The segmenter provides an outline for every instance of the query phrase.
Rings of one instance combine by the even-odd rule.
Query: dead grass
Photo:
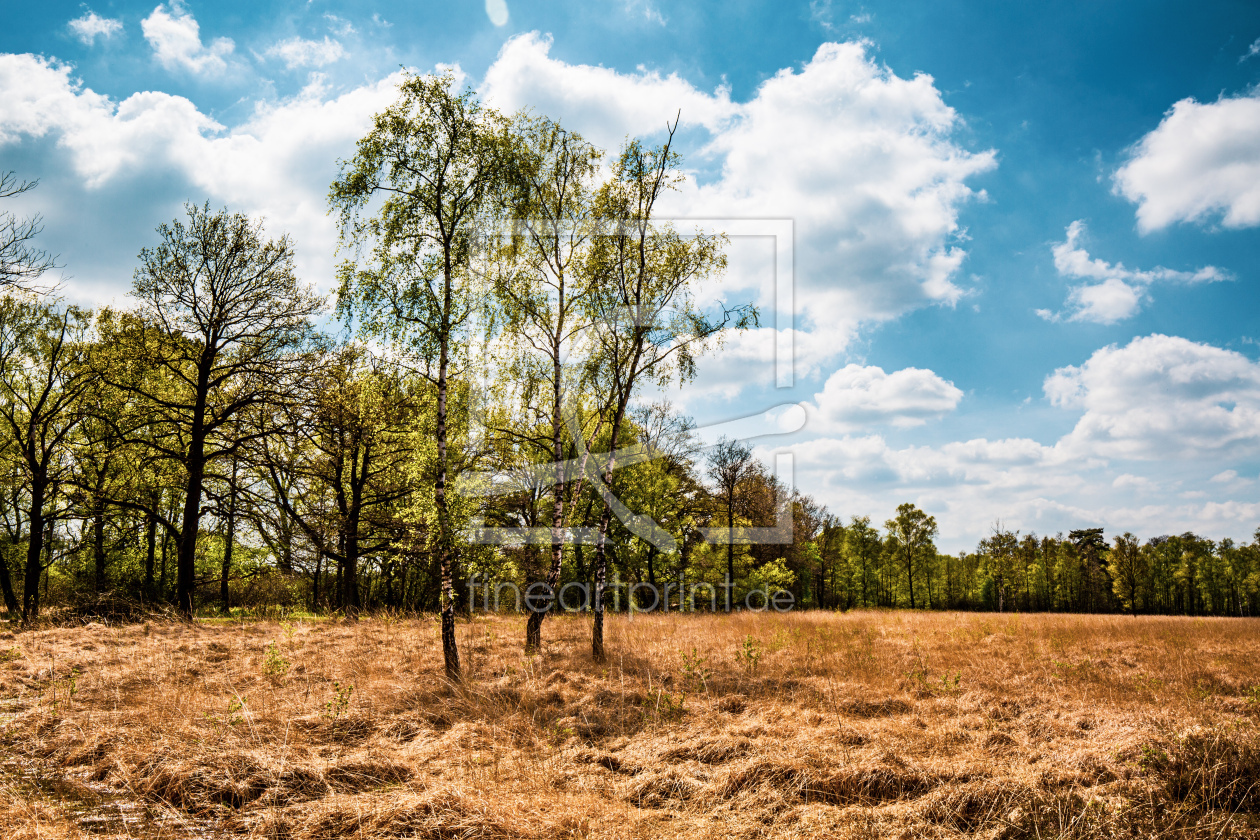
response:
[[[428,619],[277,623],[101,625],[0,635],[0,820],[11,838],[145,837],[394,838],[846,837],[1169,838],[1260,837],[1260,620],[854,612],[848,614],[614,617],[607,626],[610,660],[600,667],[588,659],[589,619],[549,618],[540,655],[522,655],[523,618],[480,616],[458,628],[469,680],[459,689],[442,685],[438,624]]]

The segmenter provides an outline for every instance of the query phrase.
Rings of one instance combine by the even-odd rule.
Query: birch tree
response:
[[[338,307],[345,318],[358,318],[366,332],[405,348],[417,363],[417,370],[435,386],[437,397],[434,432],[437,452],[431,483],[437,522],[435,547],[441,576],[441,622],[445,673],[451,681],[459,681],[461,672],[455,634],[453,570],[457,558],[449,495],[452,461],[450,433],[452,379],[462,360],[477,300],[472,269],[486,212],[498,198],[504,179],[503,119],[479,103],[470,91],[458,92],[455,77],[450,75],[405,77],[396,102],[375,117],[370,131],[358,143],[355,156],[344,164],[330,191],[330,205],[339,215],[340,243],[352,256],[341,263]]]
[[[515,154],[510,174],[513,187],[513,229],[505,247],[506,269],[495,273],[495,288],[508,345],[514,349],[507,372],[519,385],[520,420],[496,431],[525,446],[531,455],[540,455],[551,464],[550,555],[545,583],[554,591],[560,580],[566,524],[573,499],[568,498],[582,483],[569,466],[565,416],[566,401],[581,385],[584,369],[583,338],[591,326],[593,275],[582,265],[591,242],[593,191],[601,153],[578,135],[545,118],[519,117],[513,128]],[[532,610],[527,620],[525,649],[537,651],[546,610]]]
[[[724,236],[717,234],[684,235],[659,218],[658,204],[665,192],[682,181],[678,155],[671,149],[676,122],[663,145],[650,149],[637,140],[629,142],[613,167],[612,177],[600,188],[596,201],[597,217],[607,228],[595,242],[590,267],[597,279],[597,326],[592,332],[601,347],[601,384],[611,395],[609,448],[604,460],[601,490],[604,502],[596,540],[592,656],[599,662],[605,658],[603,637],[604,595],[607,573],[607,538],[613,512],[611,492],[617,451],[630,402],[645,383],[685,382],[695,375],[695,358],[730,325],[740,329],[756,323],[756,310],[750,306],[736,306],[711,319],[697,304],[697,285],[725,271]]]

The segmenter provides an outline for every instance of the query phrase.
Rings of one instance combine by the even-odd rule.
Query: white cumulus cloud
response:
[[[1150,295],[1148,289],[1154,282],[1199,283],[1230,279],[1227,273],[1211,265],[1192,271],[1178,271],[1160,267],[1147,271],[1126,269],[1122,263],[1113,264],[1091,257],[1080,242],[1085,232],[1084,222],[1076,220],[1067,228],[1065,241],[1053,246],[1055,267],[1062,276],[1080,280],[1095,281],[1072,286],[1069,291],[1066,313],[1053,313],[1047,310],[1038,310],[1038,314],[1049,320],[1065,320],[1112,324],[1135,315]]]
[[[227,68],[223,57],[232,53],[234,49],[234,42],[228,38],[217,38],[207,46],[202,43],[198,23],[186,6],[179,0],[172,0],[168,7],[165,3],[158,5],[149,16],[142,21],[141,28],[159,63],[167,69],[180,69],[196,73],[219,74]]]
[[[549,56],[552,40],[535,32],[509,38],[484,76],[480,92],[486,102],[508,113],[527,107],[558,120],[596,144],[614,152],[627,137],[659,132],[681,109],[684,121],[716,131],[733,117],[736,109],[724,88],[708,94],[681,77],[645,70],[628,75],[600,66],[569,64]]]
[[[341,43],[325,35],[322,41],[311,40],[295,37],[278,42],[268,49],[266,55],[280,59],[290,69],[309,67],[322,67],[339,60],[347,55]]]
[[[963,396],[962,391],[930,370],[908,368],[887,373],[880,367],[849,364],[831,374],[810,407],[811,431],[853,430],[886,423],[898,427],[916,426],[953,411]]]
[[[0,143],[16,141],[24,136],[41,137],[52,134],[59,146],[69,151],[74,167],[89,188],[97,188],[121,171],[166,165],[195,168],[197,150],[194,145],[204,140],[203,132],[214,132],[222,128],[187,99],[153,91],[138,92],[119,103],[80,86],[70,75],[70,67],[30,55],[0,55]]]
[[[78,39],[85,45],[92,46],[98,36],[108,39],[122,31],[123,27],[121,20],[101,17],[89,9],[82,17],[69,21],[68,26]]]
[[[1189,98],[1176,102],[1157,127],[1134,146],[1131,158],[1114,174],[1115,191],[1137,204],[1138,229],[1144,232],[1162,229],[1177,222],[1205,222],[1218,219],[1225,228],[1240,228],[1260,225],[1260,93],[1226,98],[1205,104]]]
[[[976,195],[965,180],[994,166],[993,152],[969,153],[950,139],[960,119],[943,101],[930,76],[920,74],[905,80],[869,58],[865,43],[824,44],[800,71],[783,70],[762,84],[753,100],[740,106],[736,121],[715,136],[708,150],[723,160],[721,179],[698,187],[691,209],[713,215],[794,217],[797,234],[797,299],[805,319],[821,330],[845,319],[884,320],[931,303],[955,303],[964,292],[953,281],[966,254],[956,242],[959,206]]]
[[[305,278],[330,288],[336,224],[327,214],[326,192],[336,173],[336,160],[352,155],[355,141],[367,131],[373,114],[384,109],[396,97],[398,74],[333,97],[317,80],[292,99],[259,104],[247,121],[230,128],[213,120],[185,98],[152,91],[138,92],[118,102],[82,86],[71,75],[71,68],[29,55],[0,55],[0,146],[30,138],[52,138],[67,170],[81,180],[78,188],[88,193],[124,195],[138,179],[157,176],[176,180],[184,198],[228,206],[233,210],[266,216],[270,233],[291,232],[297,244],[298,267]],[[89,270],[102,259],[100,254],[84,254],[76,261],[76,239],[57,244],[49,238],[58,235],[55,214],[49,212],[45,235],[77,276],[77,286],[115,287],[130,271],[105,278],[94,278]],[[142,210],[165,215],[149,219],[149,228],[170,219],[168,207],[141,205]],[[127,242],[128,260],[144,242]],[[63,202],[71,205],[78,200],[72,193]],[[56,189],[51,182],[40,188]]]
[[[1135,339],[1123,347],[1109,346],[1096,351],[1083,365],[1059,368],[1045,380],[1044,390],[1053,405],[1084,411],[1075,428],[1058,443],[1067,452],[1111,458],[1175,461],[1249,455],[1260,451],[1260,365],[1239,353],[1179,337],[1155,334]]]
[[[487,73],[481,90],[487,101],[508,112],[527,106],[557,119],[603,147],[615,150],[625,137],[656,134],[681,111],[683,125],[704,129],[710,136],[693,157],[718,164],[719,176],[701,185],[694,180],[671,198],[668,212],[691,218],[791,218],[795,222],[797,324],[850,336],[859,322],[889,319],[924,305],[956,302],[964,292],[954,281],[966,253],[957,243],[959,207],[977,195],[965,182],[996,164],[993,151],[969,152],[951,139],[960,121],[927,74],[905,79],[871,59],[865,43],[825,43],[801,69],[783,69],[762,84],[748,102],[733,102],[726,87],[704,92],[682,78],[645,69],[626,74],[602,67],[570,64],[550,56],[551,40],[532,32],[509,40]],[[732,264],[732,278],[740,276],[740,267]]]

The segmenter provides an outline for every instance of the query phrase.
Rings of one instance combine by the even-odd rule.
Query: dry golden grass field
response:
[[[851,612],[846,614],[643,615],[609,620],[610,660],[599,667],[589,660],[589,618],[549,618],[540,655],[522,655],[523,618],[480,616],[458,627],[468,681],[456,690],[442,685],[438,623],[428,619],[211,623],[61,628],[0,635],[0,819],[4,839],[104,837],[444,838],[799,837],[1260,837],[1260,620],[1093,616]]]

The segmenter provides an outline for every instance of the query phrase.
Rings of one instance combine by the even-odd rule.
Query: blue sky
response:
[[[1256,264],[1260,246],[1260,7],[1245,3],[699,3],[631,2],[523,4],[455,3],[150,3],[8,4],[0,39],[0,167],[42,182],[9,208],[44,215],[43,244],[63,257],[66,295],[85,304],[124,303],[137,253],[189,198],[266,216],[270,230],[294,234],[303,275],[328,289],[335,241],[323,201],[328,183],[375,111],[389,103],[398,67],[456,66],[487,101],[508,110],[531,105],[612,150],[628,134],[651,136],[681,108],[681,148],[693,178],[670,205],[682,217],[793,220],[797,375],[792,389],[774,388],[774,326],[736,338],[702,366],[700,380],[669,397],[703,425],[754,414],[733,428],[745,434],[782,429],[773,405],[804,402],[809,417],[802,431],[761,440],[763,455],[782,447],[794,453],[796,483],[843,516],[868,514],[879,523],[906,500],[937,516],[944,549],[971,548],[995,524],[1041,533],[1097,525],[1147,536],[1190,528],[1212,537],[1248,538],[1260,523],[1260,358]],[[733,241],[731,276],[710,294],[774,309],[767,238]]]

